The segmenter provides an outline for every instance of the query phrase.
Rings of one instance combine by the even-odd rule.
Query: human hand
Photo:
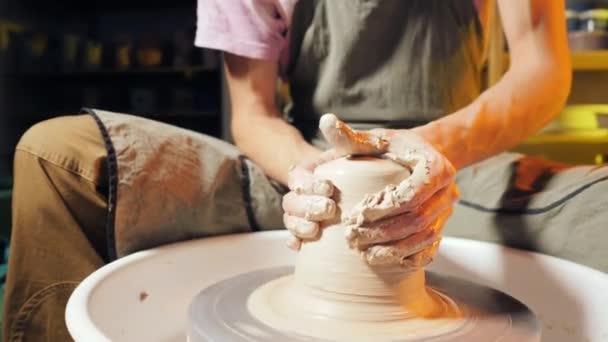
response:
[[[438,249],[443,226],[453,211],[453,204],[459,199],[459,192],[454,180],[455,170],[449,160],[423,139],[411,131],[403,130],[388,130],[378,129],[369,132],[388,144],[384,156],[409,169],[411,174],[399,184],[388,186],[378,193],[367,196],[349,212],[343,214],[342,221],[348,226],[346,238],[350,246],[361,251],[363,257],[370,265],[391,264],[399,264],[412,267],[422,267],[430,262]],[[333,116],[334,126],[349,130],[348,126],[343,125]],[[354,133],[335,134],[342,138],[350,136]],[[329,140],[333,137],[325,135]]]
[[[378,138],[378,136],[367,132],[356,132],[347,127],[343,122],[334,120],[335,115],[324,115],[320,121],[320,129],[334,148],[321,153],[318,157],[312,160],[306,160],[291,168],[288,177],[288,185],[290,192],[283,197],[284,223],[286,227],[292,234],[291,238],[286,243],[292,249],[299,250],[302,240],[313,240],[319,237],[320,222],[334,218],[336,214],[336,204],[331,197],[335,191],[331,182],[316,177],[313,172],[317,166],[345,155],[356,154],[372,155],[386,152],[387,143]]]
[[[334,148],[325,152],[315,161],[302,163],[290,171],[289,186],[292,191],[284,197],[285,225],[295,236],[288,243],[293,249],[299,249],[302,239],[316,239],[319,234],[319,222],[334,217],[336,210],[335,202],[330,198],[334,187],[327,181],[316,179],[313,173],[315,167],[330,160],[346,155],[383,155],[410,169],[411,175],[400,184],[387,187],[378,193],[368,196],[350,211],[343,214],[342,220],[348,226],[346,238],[350,246],[358,249],[369,264],[400,264],[419,267],[431,261],[439,245],[443,225],[452,212],[452,206],[459,196],[454,180],[455,170],[447,159],[421,138],[409,131],[377,130],[366,132],[354,131],[333,115],[329,114],[321,117],[320,128],[327,140]]]

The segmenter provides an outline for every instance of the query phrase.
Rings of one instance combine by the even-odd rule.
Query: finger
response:
[[[403,266],[411,268],[421,268],[426,266],[432,262],[438,250],[440,245],[441,237],[438,237],[430,246],[406,258],[402,264]]]
[[[299,251],[301,248],[302,240],[299,238],[295,236],[291,235],[286,242],[287,247],[295,251]]]
[[[286,228],[296,237],[302,239],[316,239],[318,235],[320,225],[316,222],[310,221],[300,217],[292,216],[288,214],[284,214],[283,220]]]
[[[429,222],[422,222],[427,221],[431,218],[424,218],[420,216],[412,214],[401,214],[401,215],[390,217],[376,222],[372,225],[359,227],[355,226],[348,228],[346,235],[347,242],[351,248],[355,248],[362,250],[369,247],[370,245],[384,243],[403,239],[422,230],[427,226]]]
[[[359,131],[354,131],[334,114],[325,114],[320,118],[319,127],[325,138],[334,148],[340,155],[353,155],[357,154],[368,155],[376,155],[386,153],[389,143],[379,135],[373,134],[369,132]]]
[[[299,195],[294,192],[290,192],[283,197],[283,210],[291,215],[303,218],[312,221],[323,221],[334,217],[336,213],[336,206],[335,201],[327,197],[312,195]]]
[[[394,264],[406,265],[408,257],[422,251],[436,242],[440,238],[443,225],[452,213],[453,210],[451,208],[443,213],[429,226],[419,232],[412,235],[404,239],[391,243],[372,246],[363,252],[365,260],[371,265]]]
[[[383,245],[376,245],[369,248],[363,252],[365,260],[371,265],[403,265],[408,257],[416,253],[421,251],[432,244],[438,237],[437,233],[432,230],[426,229],[403,240],[394,243]]]
[[[307,161],[304,161],[299,165],[291,169],[288,176],[288,185],[291,190],[297,193],[308,194],[314,194],[329,197],[333,195],[334,189],[333,185],[327,180],[320,179],[314,175],[314,170],[320,165],[340,157],[336,150],[331,149],[323,152],[315,158]]]
[[[322,164],[341,157],[344,155],[339,153],[339,152],[332,148],[324,151],[313,159],[301,162],[301,166],[308,170],[312,172],[318,166]]]
[[[332,185],[329,181],[320,179],[314,176],[312,172],[302,167],[296,167],[291,170],[288,176],[288,187],[293,191],[298,194],[319,195],[328,197],[332,196],[334,190]]]
[[[407,213],[397,212],[397,216],[392,216],[363,226],[350,228],[347,232],[347,240],[350,246],[354,248],[363,249],[370,245],[400,240],[418,232],[432,223],[441,214],[452,206],[456,195],[451,187],[446,187],[438,192],[414,211]]]
[[[429,147],[414,145],[400,154],[387,153],[386,156],[398,163],[410,168],[411,172],[410,176],[397,186],[395,190],[400,202],[406,204],[406,208],[414,208],[424,202],[437,191],[454,181],[455,169],[447,159]]]
[[[437,154],[435,154],[430,157],[426,158],[424,162],[420,162],[416,164],[409,179],[411,185],[415,190],[412,200],[409,201],[411,206],[415,207],[424,201],[439,189],[447,186],[452,183],[455,172],[449,161],[442,156]]]
[[[354,225],[361,225],[365,223],[375,222],[387,217],[402,214],[406,212],[418,210],[424,203],[429,202],[431,197],[445,197],[447,201],[456,202],[459,197],[459,192],[456,184],[452,182],[442,189],[441,188],[433,193],[429,193],[413,190],[414,194],[408,195],[409,201],[404,200],[405,195],[397,188],[403,186],[403,184],[396,186],[389,186],[375,194],[366,196],[362,202],[352,208],[345,217],[345,221]]]
[[[397,215],[408,212],[423,212],[426,214],[432,213],[436,210],[440,210],[445,207],[451,206],[458,200],[460,195],[459,190],[456,184],[452,182],[429,196],[420,196],[423,198],[414,200],[410,202],[404,203],[398,208],[389,214],[392,215]]]

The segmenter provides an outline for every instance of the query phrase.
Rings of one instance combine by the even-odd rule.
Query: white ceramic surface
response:
[[[294,264],[296,254],[283,246],[288,233],[284,231],[260,233],[224,236],[175,244],[152,250],[136,253],[107,265],[95,272],[82,282],[70,298],[66,312],[66,318],[69,331],[77,342],[117,341],[185,341],[188,304],[201,289],[222,279],[256,269]],[[443,274],[456,276],[498,289],[520,300],[533,310],[543,323],[543,341],[557,342],[586,341],[608,341],[608,275],[570,262],[538,254],[519,251],[481,242],[445,237],[438,256],[429,269]]]

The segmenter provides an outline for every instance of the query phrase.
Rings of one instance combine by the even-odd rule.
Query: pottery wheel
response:
[[[277,291],[285,291],[294,267],[281,267],[260,270],[242,274],[219,282],[201,291],[190,304],[189,312],[188,338],[190,342],[216,341],[322,341],[316,336],[319,329],[326,329],[328,321],[319,318],[316,325],[309,325],[305,327],[310,333],[272,326],[256,318],[249,309],[251,300],[266,300],[273,296],[266,296],[263,292],[268,291],[277,295]],[[427,286],[455,301],[466,314],[455,322],[446,322],[458,327],[446,334],[433,334],[433,329],[426,330],[421,337],[421,331],[408,331],[408,323],[403,325],[403,332],[394,336],[386,336],[381,324],[372,329],[364,324],[352,322],[352,337],[348,341],[379,341],[383,340],[398,341],[496,341],[507,342],[540,341],[540,326],[535,316],[526,306],[515,299],[499,291],[460,279],[427,272]],[[276,322],[283,322],[285,326],[295,326],[301,322],[290,322],[290,316],[284,316],[282,312],[274,311]],[[390,330],[395,331],[394,326],[404,322],[386,322],[392,326]],[[429,319],[428,326],[440,324],[433,319]],[[274,310],[272,303],[268,303],[269,310]]]
[[[368,341],[536,341],[540,339],[539,325],[532,313],[522,304],[502,293],[457,279],[428,274],[420,267],[410,267],[395,263],[373,264],[362,258],[358,251],[347,243],[347,225],[340,213],[322,222],[318,237],[302,242],[295,268],[267,269],[244,274],[223,281],[204,290],[193,302],[190,311],[190,341]],[[370,197],[384,190],[393,191],[401,182],[418,182],[420,174],[410,173],[410,169],[390,160],[370,157],[344,157],[319,165],[314,174],[331,182],[335,189],[334,198],[341,213],[347,213],[354,208],[377,202]],[[386,197],[397,196],[387,192]]]

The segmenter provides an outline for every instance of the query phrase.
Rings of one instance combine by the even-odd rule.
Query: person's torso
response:
[[[332,111],[351,124],[398,127],[410,127],[430,121],[464,107],[476,98],[481,90],[481,77],[484,54],[483,26],[477,8],[472,0],[300,0],[294,11],[290,41],[290,59],[287,69],[293,103],[288,116],[304,131],[315,132],[319,115]]]

